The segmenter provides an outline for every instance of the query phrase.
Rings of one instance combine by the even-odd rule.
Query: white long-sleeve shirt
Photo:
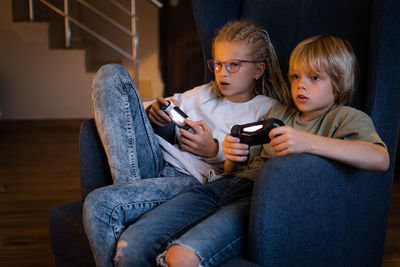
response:
[[[247,102],[239,103],[232,102],[225,98],[217,99],[210,84],[206,84],[194,88],[183,93],[175,94],[171,97],[178,100],[180,109],[184,111],[192,121],[204,120],[212,129],[214,139],[218,141],[219,146],[217,156],[210,159],[197,156],[189,152],[181,151],[178,144],[173,145],[164,139],[158,136],[158,139],[163,152],[164,160],[173,166],[182,173],[194,176],[202,183],[207,182],[214,174],[223,172],[223,165],[225,158],[222,148],[222,143],[226,134],[230,133],[231,127],[236,124],[244,124],[259,121],[268,110],[278,102],[273,99],[259,94]],[[176,127],[175,132],[179,135],[179,128]]]

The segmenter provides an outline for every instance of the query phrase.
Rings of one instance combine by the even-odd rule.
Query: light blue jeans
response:
[[[191,187],[200,184],[196,178],[182,174],[164,162],[159,144],[152,127],[143,108],[142,101],[129,74],[125,68],[116,64],[110,64],[104,66],[97,72],[93,82],[93,99],[96,125],[106,153],[113,178],[115,184],[95,190],[88,195],[84,202],[83,219],[85,230],[89,240],[97,266],[112,266],[117,242],[120,236],[128,226],[136,221],[138,217],[166,200]],[[127,236],[129,240],[135,240],[135,236]]]
[[[254,183],[244,178],[234,177],[224,177],[207,184],[195,186],[158,206],[141,216],[137,222],[129,226],[120,237],[117,251],[116,262],[118,266],[156,266],[156,257],[159,264],[164,264],[163,258],[165,251],[170,245],[179,244],[191,248],[200,258],[200,266],[218,266],[224,261],[240,254],[245,246],[251,194]]]

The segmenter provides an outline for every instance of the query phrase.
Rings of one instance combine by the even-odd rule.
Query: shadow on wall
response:
[[[162,75],[165,85],[164,96],[170,96],[174,93],[186,91],[204,83],[203,57],[199,34],[193,17],[192,6],[192,1],[180,1],[174,5],[166,5],[160,12],[160,50]]]

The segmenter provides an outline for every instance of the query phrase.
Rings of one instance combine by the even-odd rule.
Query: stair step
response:
[[[69,49],[85,49],[85,64],[87,72],[96,72],[103,64],[110,63],[121,63],[122,61],[121,55],[92,36],[79,28],[72,23],[70,23],[70,33],[71,43]],[[38,0],[33,0],[34,14],[34,23],[29,23],[32,25],[46,23],[48,23],[48,43],[50,49],[66,49],[65,42],[65,29],[64,18],[43,4]],[[13,21],[18,23],[30,21],[29,16],[29,5],[27,0],[16,0],[12,2],[12,13]],[[78,18],[83,9],[74,1],[70,1],[70,13],[73,17]],[[64,0],[52,0],[50,3],[61,10],[64,10]],[[29,34],[29,38],[33,36],[43,36],[41,35]]]

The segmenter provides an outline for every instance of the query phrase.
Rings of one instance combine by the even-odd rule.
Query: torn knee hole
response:
[[[126,248],[128,244],[127,241],[123,240],[119,241],[118,241],[116,250],[115,259],[114,257],[115,262],[118,262],[120,258],[123,254],[123,249]]]

